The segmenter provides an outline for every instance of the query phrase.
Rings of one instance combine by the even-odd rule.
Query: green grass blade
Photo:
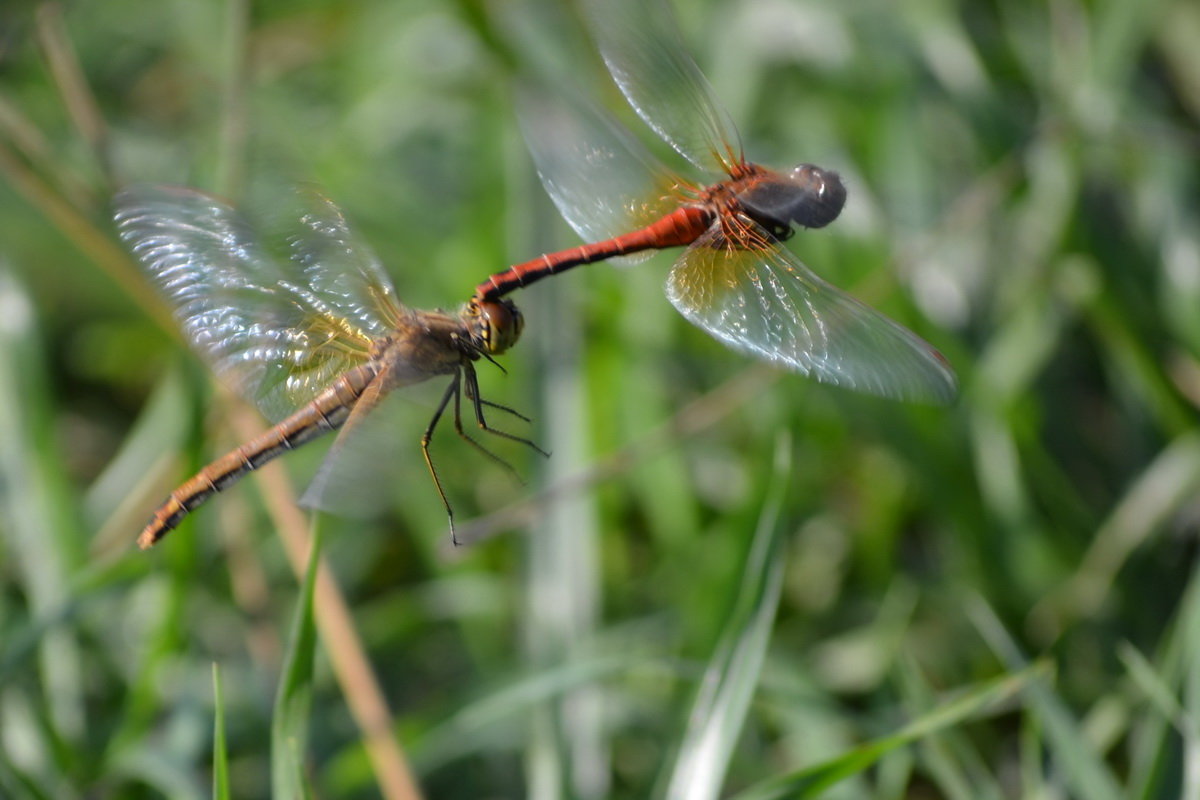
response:
[[[221,687],[220,673],[218,665],[213,663],[214,718],[213,767],[213,797],[217,800],[232,800],[229,782],[228,756],[225,732],[224,705]]]
[[[313,600],[320,558],[321,530],[314,517],[312,547],[305,579],[292,622],[288,645],[272,718],[272,738],[271,757],[273,797],[285,800],[295,800],[310,797],[304,764],[308,737],[308,724],[311,705],[316,633]]]
[[[1117,800],[1124,795],[1115,776],[1102,760],[1100,752],[1085,736],[1078,721],[1068,708],[1064,700],[1042,679],[1031,683],[1029,687],[1029,706],[1043,728],[1047,746],[1061,771],[1063,780],[1076,796],[1096,800]],[[1014,641],[991,610],[979,599],[968,607],[977,626],[999,656],[1014,670],[1025,668],[1025,660]]]
[[[23,284],[5,268],[0,268],[0,531],[7,531],[5,545],[10,562],[5,566],[20,586],[32,619],[53,619],[69,602],[69,576],[82,558],[81,541],[53,427],[53,408],[46,373],[47,357],[42,351],[33,304]],[[75,632],[67,627],[48,627],[37,641],[38,673],[44,693],[46,731],[65,740],[80,740],[87,727],[84,704],[86,673]]]
[[[752,540],[735,607],[707,668],[691,712],[687,729],[682,740],[665,796],[673,800],[699,800],[718,797],[730,761],[758,682],[779,602],[785,559],[780,556],[783,533],[790,528],[780,523],[780,511],[791,477],[790,437],[781,434],[777,442],[774,479]]]
[[[1184,676],[1182,691],[1183,695],[1183,716],[1189,723],[1184,732],[1184,761],[1186,768],[1183,797],[1200,797],[1200,733],[1197,729],[1200,718],[1200,626],[1200,615],[1197,611],[1195,580],[1191,590],[1188,594],[1191,601],[1184,606],[1183,630]]]
[[[1128,643],[1119,652],[1133,681],[1148,702],[1143,705],[1146,711],[1130,730],[1131,760],[1128,797],[1150,800],[1170,793],[1179,782],[1172,737],[1181,736],[1185,751],[1182,762],[1188,766],[1200,763],[1195,753],[1200,736],[1196,728],[1198,719],[1197,665],[1200,661],[1200,570],[1193,569],[1191,580],[1179,603],[1179,615],[1168,635],[1164,637],[1152,664],[1148,662]],[[1186,786],[1195,786],[1200,777],[1195,767],[1189,766],[1184,778]],[[1197,797],[1195,788],[1181,792],[1184,797]]]
[[[950,728],[926,735],[920,743],[920,767],[947,800],[1001,800],[1005,795],[1000,779],[985,756],[977,751],[971,739]],[[936,705],[935,692],[926,680],[914,654],[910,654],[900,662],[900,680],[906,708],[922,713]]]
[[[875,740],[822,763],[757,784],[735,796],[734,800],[776,800],[780,798],[800,798],[817,797],[834,784],[868,769],[890,752],[938,732],[944,731],[992,708],[1032,685],[1046,670],[1045,666],[1032,665],[1020,672],[995,679],[970,690],[960,697],[931,710],[894,734]]]
[[[413,763],[423,772],[442,767],[456,758],[466,757],[473,751],[484,749],[496,738],[496,731],[504,732],[514,723],[525,720],[538,707],[570,696],[582,688],[615,678],[636,668],[646,666],[652,659],[651,654],[634,652],[584,657],[524,675],[514,681],[493,686],[478,699],[447,715],[435,726],[414,742],[411,748]]]

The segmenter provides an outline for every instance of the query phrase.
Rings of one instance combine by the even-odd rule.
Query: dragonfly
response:
[[[457,433],[496,462],[507,464],[464,432],[461,409],[464,394],[481,429],[542,451],[532,442],[488,425],[484,407],[496,408],[529,421],[513,409],[481,399],[475,365],[481,358],[490,362],[516,344],[524,326],[521,311],[508,299],[473,299],[457,312],[413,310],[401,304],[379,260],[352,232],[339,208],[314,190],[298,190],[301,214],[283,254],[267,248],[254,228],[227,202],[196,190],[170,186],[135,186],[116,194],[114,219],[121,237],[168,300],[187,339],[216,372],[278,424],[217,459],[175,489],[156,511],[137,539],[143,550],[155,544],[203,502],[269,461],[331,431],[342,429],[300,503],[310,507],[330,507],[335,470],[345,471],[346,442],[362,430],[366,419],[390,391],[445,375],[452,377],[420,441],[424,459],[454,531],[454,516],[429,450],[435,427],[449,407]]]
[[[846,187],[837,172],[806,163],[781,172],[746,160],[737,129],[685,48],[667,0],[593,0],[587,8],[591,31],[608,70],[633,110],[674,150],[707,178],[689,182],[648,153],[629,131],[601,112],[573,103],[549,104],[544,90],[532,94],[531,110],[520,119],[541,180],[560,212],[587,244],[543,255],[493,275],[476,287],[475,298],[490,301],[578,265],[684,246],[666,281],[666,297],[685,318],[733,349],[832,384],[896,399],[948,403],[956,393],[956,374],[942,354],[918,336],[820,278],[781,244],[799,228],[822,228],[837,219],[847,198]]]

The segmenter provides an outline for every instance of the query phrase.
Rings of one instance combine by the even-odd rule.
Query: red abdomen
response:
[[[546,276],[559,273],[578,265],[591,263],[651,249],[661,249],[689,245],[706,232],[712,223],[713,215],[706,207],[683,206],[642,229],[600,242],[587,244],[571,249],[543,255],[533,260],[512,266],[505,271],[491,276],[476,287],[476,295],[485,299],[494,299],[531,284]]]

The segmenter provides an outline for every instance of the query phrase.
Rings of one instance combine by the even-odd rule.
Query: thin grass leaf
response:
[[[641,653],[614,655],[608,654],[576,660],[524,676],[513,682],[492,687],[479,698],[451,714],[447,714],[440,723],[411,746],[413,764],[422,772],[430,772],[472,752],[487,749],[497,738],[496,731],[504,731],[509,724],[523,720],[540,705],[569,695],[573,691],[614,677],[646,665],[650,656]],[[340,768],[347,771],[351,766],[347,763]]]
[[[285,800],[297,800],[311,796],[305,770],[305,754],[307,746],[316,640],[316,628],[313,610],[313,599],[320,560],[321,529],[315,515],[307,570],[293,619],[272,718],[271,764],[273,797]]]
[[[912,779],[916,760],[912,752],[907,749],[899,749],[891,752],[880,759],[878,772],[875,787],[878,800],[905,800],[908,794],[907,789]],[[846,796],[854,796],[848,792]]]
[[[247,93],[253,82],[248,69],[249,49],[247,38],[250,21],[249,0],[226,0],[221,41],[222,50],[221,100],[218,105],[221,112],[215,175],[213,185],[217,192],[228,197],[238,196],[246,165],[244,149],[249,128],[247,117]]]
[[[22,162],[0,141],[0,177],[5,178],[13,190],[19,192],[31,207],[36,208],[59,233],[66,237],[108,277],[142,307],[151,318],[164,330],[178,336],[178,328],[162,300],[158,297],[136,268],[130,255],[121,249],[112,236],[102,230],[54,187]]]
[[[1022,797],[1041,797],[1047,790],[1048,779],[1045,774],[1043,730],[1039,719],[1032,715],[1026,715],[1022,720],[1018,743],[1021,752],[1020,767]]]
[[[145,522],[152,508],[173,489],[179,477],[178,461],[189,430],[188,416],[195,413],[180,370],[172,369],[165,373],[120,447],[84,494],[84,514],[88,528],[94,532],[90,549],[94,555],[103,554],[111,556],[128,553],[131,539]]]
[[[1065,626],[1081,616],[1094,615],[1112,591],[1112,584],[1122,567],[1136,550],[1162,529],[1171,516],[1193,501],[1200,486],[1200,432],[1192,431],[1174,439],[1136,477],[1092,538],[1089,548],[1074,574],[1040,602],[1031,613],[1033,623],[1045,632],[1056,635]]]
[[[64,107],[70,115],[81,139],[87,143],[98,168],[110,186],[113,184],[111,155],[109,149],[107,128],[96,99],[83,72],[73,43],[66,29],[62,6],[53,2],[39,3],[35,16],[38,39],[52,74]]]
[[[151,609],[139,642],[144,651],[136,672],[122,697],[123,703],[107,746],[105,757],[114,761],[139,761],[153,772],[163,761],[163,755],[155,750],[163,743],[153,738],[147,740],[162,709],[161,681],[164,668],[169,669],[186,635],[179,622],[185,615],[184,607],[193,588],[197,558],[194,551],[178,548],[161,554],[158,564],[162,567],[150,582],[147,607]]]
[[[11,568],[33,618],[52,619],[68,604],[69,575],[81,559],[80,542],[57,445],[53,437],[49,391],[32,302],[22,284],[6,269],[0,266],[0,529],[8,529],[7,543],[12,557]],[[75,633],[67,628],[46,628],[37,642],[38,654],[37,673],[41,681],[48,718],[43,721],[52,735],[67,740],[79,739],[87,728],[84,704],[84,669]]]
[[[988,769],[987,758],[977,751],[969,737],[958,735],[953,731],[929,734],[919,743],[923,771],[948,800],[1001,800],[1005,795],[998,776]],[[935,694],[924,678],[916,659],[911,656],[901,661],[900,678],[907,708],[917,710],[932,708],[936,702]]]
[[[1192,579],[1181,603],[1181,613],[1176,632],[1171,641],[1178,644],[1176,649],[1180,652],[1179,667],[1161,676],[1165,680],[1179,680],[1178,673],[1182,671],[1182,704],[1181,715],[1187,726],[1182,730],[1184,774],[1181,796],[1188,798],[1200,797],[1200,733],[1197,729],[1197,722],[1200,718],[1200,671],[1197,667],[1200,662],[1200,569],[1193,569]],[[1139,785],[1148,789],[1154,782],[1147,780]],[[1148,779],[1154,773],[1148,770],[1144,773]],[[1164,758],[1159,757],[1160,769]]]
[[[0,139],[7,138],[16,151],[40,173],[50,175],[51,179],[63,182],[57,187],[64,195],[84,199],[88,203],[92,202],[93,190],[87,181],[71,167],[64,165],[55,152],[45,133],[34,124],[17,105],[4,95],[0,93]]]
[[[1189,724],[1183,736],[1185,773],[1182,796],[1190,798],[1200,797],[1200,734],[1197,730],[1197,722],[1200,718],[1200,671],[1197,667],[1200,662],[1200,615],[1195,602],[1189,602],[1186,606],[1183,626],[1185,675],[1183,689],[1183,715]],[[1199,592],[1189,592],[1193,601]]]
[[[1186,737],[1200,738],[1200,721],[1187,715],[1180,702],[1166,682],[1166,676],[1157,671],[1154,665],[1130,643],[1123,643],[1116,653],[1126,667],[1130,678],[1150,704],[1163,718],[1168,720],[1177,728],[1178,732]]]
[[[228,755],[225,734],[224,701],[222,694],[219,666],[214,661],[212,670],[213,678],[214,706],[213,776],[213,797],[217,800],[231,800],[232,796],[229,784]]]
[[[1196,665],[1200,660],[1200,570],[1193,569],[1191,580],[1179,603],[1179,615],[1151,664],[1147,663],[1139,654],[1133,658],[1142,665],[1131,667],[1132,678],[1152,700],[1150,709],[1130,730],[1131,764],[1128,797],[1150,800],[1172,793],[1178,781],[1178,767],[1173,749],[1172,734],[1181,735],[1183,746],[1184,788],[1180,796],[1196,798],[1200,785],[1200,737],[1196,729],[1200,699]],[[1131,656],[1125,652],[1124,657],[1128,662]]]
[[[869,769],[886,754],[928,736],[948,729],[986,712],[1031,686],[1047,672],[1046,664],[1034,664],[1019,672],[984,683],[958,698],[933,709],[895,733],[856,748],[838,757],[787,775],[764,781],[736,795],[733,800],[778,800],[782,798],[801,798],[818,797],[827,789],[840,781]]]
[[[36,781],[21,773],[11,765],[0,759],[0,796],[17,800],[52,800],[52,795],[38,786]]]
[[[790,484],[791,468],[791,438],[781,433],[776,444],[774,479],[751,543],[736,604],[707,668],[691,712],[665,795],[669,800],[703,800],[718,796],[758,682],[778,606],[785,563],[781,550],[784,532],[790,529],[779,520],[780,510]]]
[[[1045,732],[1047,748],[1061,770],[1063,780],[1076,796],[1096,800],[1117,800],[1123,796],[1116,777],[1106,765],[1097,750],[1085,737],[1078,722],[1061,697],[1051,690],[1044,680],[1031,681],[1029,688],[1029,708],[1039,718]],[[1026,668],[1026,662],[1016,643],[982,598],[977,598],[967,606],[969,613],[976,625],[997,655],[1014,670]]]

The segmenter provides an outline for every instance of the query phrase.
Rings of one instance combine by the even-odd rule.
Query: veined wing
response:
[[[674,209],[684,184],[651,155],[626,129],[604,112],[582,100],[554,94],[553,90],[525,88],[519,93],[519,121],[542,184],[565,219],[586,242],[601,241],[642,227]],[[637,256],[625,260],[641,260]]]
[[[379,511],[391,496],[379,480],[385,471],[398,462],[389,453],[396,440],[395,432],[402,429],[393,427],[390,431],[384,425],[385,415],[377,412],[382,401],[387,399],[384,389],[387,379],[381,373],[366,387],[300,499],[300,505],[305,508],[325,510],[356,517],[370,516]]]
[[[733,247],[716,227],[684,252],[667,279],[666,295],[683,316],[735,350],[784,366],[820,381],[896,399],[938,403],[948,403],[956,393],[956,375],[941,354],[918,336],[819,278],[789,252],[773,242],[749,220],[743,217],[747,237],[755,237],[758,247]]]
[[[450,374],[421,371],[417,364],[409,363],[398,371],[384,367],[364,390],[309,482],[298,503],[301,507],[326,511],[353,518],[372,517],[395,505],[414,468],[425,471],[416,453],[421,434],[446,387],[443,380],[432,381],[425,391],[414,393],[411,387],[432,378],[453,379]]]
[[[323,284],[309,285],[299,263],[273,258],[248,224],[229,204],[209,195],[182,187],[138,186],[121,191],[115,198],[115,220],[120,234],[169,301],[186,336],[218,374],[277,421],[313,397],[341,373],[368,358],[373,332],[387,324],[385,319],[349,319],[338,314],[340,299]]]
[[[742,147],[736,128],[693,59],[688,55],[668,0],[588,0],[587,9],[591,30],[610,73],[631,105],[643,120],[686,159],[703,170],[724,174],[742,160]]]
[[[290,257],[299,269],[300,285],[311,290],[313,302],[322,306],[328,317],[345,320],[372,339],[384,336],[408,313],[397,299],[390,280],[372,249],[352,231],[341,210],[314,186],[301,186],[295,192],[297,225],[287,235]]]

